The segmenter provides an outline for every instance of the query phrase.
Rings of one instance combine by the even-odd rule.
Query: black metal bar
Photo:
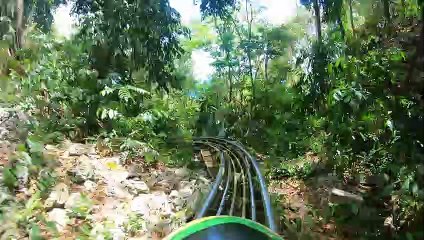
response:
[[[232,159],[231,163],[234,171],[233,178],[233,190],[231,203],[229,213],[230,216],[232,216],[234,211],[235,204],[237,193],[237,183],[238,181],[236,173],[238,173],[237,172],[234,161]]]
[[[246,167],[248,170],[247,172],[249,185],[250,193],[250,199],[251,215],[251,219],[254,221],[256,221],[256,210],[255,201],[254,190],[253,181],[250,170],[250,166],[247,160],[245,159],[244,159],[246,166]]]
[[[225,203],[229,188],[230,184],[231,170],[231,166],[230,162],[227,162],[228,167],[226,172],[227,176],[226,182],[222,198],[221,197],[221,202],[220,202],[218,210],[216,215],[218,216],[222,213]]]
[[[252,167],[257,178],[258,178],[262,200],[266,214],[266,219],[267,223],[271,230],[277,231],[274,219],[274,214],[272,210],[270,199],[266,185],[265,180],[261,173],[258,165],[255,158],[250,155],[248,151],[244,149],[244,147],[240,143],[221,138],[207,137],[201,137],[199,138],[194,138],[203,141],[208,141],[213,142],[218,145],[225,145],[225,143],[231,148],[236,150],[235,152],[242,158],[244,163],[246,172],[249,181],[250,191],[251,209],[252,207],[251,215],[252,219],[256,219],[256,209],[254,201],[254,195],[252,199],[252,196],[254,192],[252,178],[250,171],[251,166]],[[222,181],[222,176],[218,173],[214,186],[209,195],[207,200],[208,200],[202,207],[202,211],[205,207],[205,204],[209,206],[212,199],[208,198],[213,194],[212,198],[216,195],[217,190]],[[217,180],[220,182],[217,185]],[[214,189],[216,185],[216,189]],[[243,196],[245,197],[245,193]],[[222,160],[221,163],[222,166]],[[203,211],[206,212],[206,210]]]
[[[201,218],[205,215],[212,202],[214,199],[215,195],[216,195],[220,184],[221,184],[223,176],[225,169],[225,159],[222,152],[220,152],[220,167],[216,178],[212,188],[207,197],[199,212],[197,213],[195,217],[196,219]]]
[[[265,178],[263,176],[260,171],[259,165],[254,157],[250,155],[250,153],[244,149],[240,143],[235,142],[234,144],[238,146],[240,149],[242,151],[247,155],[251,162],[256,173],[257,178],[258,178],[262,196],[263,200],[264,207],[266,214],[267,223],[271,230],[276,231],[277,231],[277,228],[275,222],[274,214],[272,208],[270,199],[267,187],[266,186]]]
[[[249,186],[250,201],[250,216],[251,220],[256,221],[256,206],[254,192],[254,187],[253,182],[252,175],[250,171],[250,166],[249,162],[243,154],[237,149],[234,153],[239,156],[244,164],[244,169],[246,172],[248,182]],[[224,145],[221,142],[225,139],[209,139],[214,141],[216,149],[217,148],[221,147],[216,145]],[[243,199],[243,204],[245,204],[245,199]],[[246,189],[243,189],[245,193],[246,193]]]
[[[245,176],[244,169],[240,161],[239,162],[239,157],[235,154],[234,154],[233,150],[224,145],[217,143],[212,143],[208,142],[208,146],[212,146],[216,149],[222,148],[227,151],[230,155],[230,159],[232,164],[233,164],[234,173],[236,172],[235,169],[236,169],[234,165],[234,160],[236,161],[241,173],[242,181],[242,185],[243,189],[242,194],[243,192],[242,199],[242,211],[241,215],[244,219],[246,216],[246,194],[247,196],[246,181]],[[236,197],[237,189],[236,180],[234,180],[234,189],[232,201],[229,213],[229,215],[233,215],[234,208]],[[234,179],[236,179],[236,176],[234,176]]]

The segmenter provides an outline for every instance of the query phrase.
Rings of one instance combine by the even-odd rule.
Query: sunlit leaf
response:
[[[106,161],[106,166],[111,170],[116,170],[120,167],[119,166],[116,162],[112,161],[108,161],[107,163]]]

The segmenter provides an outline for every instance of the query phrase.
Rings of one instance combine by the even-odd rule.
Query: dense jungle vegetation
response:
[[[113,147],[130,149],[142,144],[159,153],[158,160],[170,165],[183,165],[192,159],[190,140],[193,136],[220,136],[237,139],[264,158],[268,180],[292,177],[306,179],[319,171],[334,174],[346,182],[359,182],[370,176],[382,176],[385,185],[369,197],[375,205],[381,205],[380,218],[359,234],[358,238],[423,239],[424,191],[424,0],[300,0],[296,17],[279,26],[270,25],[258,17],[261,9],[253,0],[197,0],[203,20],[183,26],[178,12],[165,0],[68,0],[73,4],[72,13],[78,20],[75,34],[68,38],[58,37],[52,29],[54,10],[67,0],[0,0],[0,103],[2,107],[18,107],[26,111],[34,120],[30,127],[30,134],[22,137],[33,165],[29,172],[36,177],[46,165],[36,151],[38,143],[58,143],[65,139],[79,142],[100,140]],[[200,82],[194,78],[191,56],[194,50],[203,50],[211,54],[215,71],[208,81]],[[343,208],[335,208],[334,215],[348,216],[342,220],[351,224],[357,220],[357,208],[353,206],[348,215]],[[3,181],[11,192],[19,183],[4,170]],[[305,158],[307,154],[319,157],[319,167]],[[295,169],[287,163],[303,160],[303,166]],[[385,219],[391,221],[387,230]],[[16,165],[3,168],[10,170]]]

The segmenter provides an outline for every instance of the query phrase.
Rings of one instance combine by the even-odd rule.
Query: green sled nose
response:
[[[165,240],[237,240],[282,240],[282,238],[270,229],[258,223],[248,219],[230,216],[214,216],[203,218],[190,222],[184,226],[169,235]]]

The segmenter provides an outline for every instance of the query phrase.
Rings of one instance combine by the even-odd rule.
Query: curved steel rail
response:
[[[257,221],[257,201],[261,201],[263,206],[265,222],[272,231],[277,231],[270,199],[264,178],[260,171],[259,166],[255,158],[238,142],[216,137],[200,137],[193,140],[193,144],[210,150],[214,152],[218,155],[219,163],[219,169],[212,187],[203,204],[198,211],[194,218],[201,218],[208,215],[225,215],[246,217],[248,212],[252,221]],[[261,199],[255,199],[256,193],[260,193]],[[227,203],[231,198],[231,204]],[[240,197],[236,195],[241,193]]]

